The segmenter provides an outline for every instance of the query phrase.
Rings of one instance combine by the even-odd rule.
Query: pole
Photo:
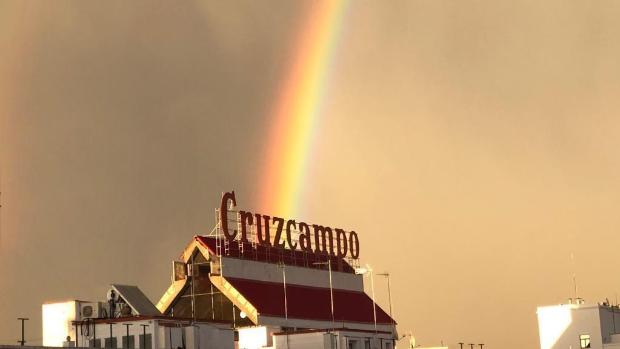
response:
[[[211,302],[211,306],[212,320],[216,319],[215,318],[214,307],[214,292],[213,285],[214,284],[210,283],[210,290]]]
[[[236,327],[236,319],[235,306],[236,305],[232,304],[232,311],[233,325],[233,329],[237,328]]]
[[[375,295],[374,286],[374,280],[373,271],[371,268],[369,271],[370,274],[371,284],[372,299],[373,305],[373,314],[374,328],[375,336],[377,332],[377,328],[376,309]]]
[[[335,328],[334,304],[333,291],[332,276],[331,259],[328,259],[327,262],[316,262],[312,264],[315,265],[323,265],[327,264],[329,273],[329,277],[330,297],[331,316],[332,318],[332,329]]]
[[[76,321],[74,321],[75,327],[75,346],[78,347],[79,347],[79,339],[78,326],[78,322]]]
[[[172,338],[171,331],[172,327],[168,327],[169,331],[169,337],[170,349],[172,349]]]
[[[385,273],[388,275],[386,275],[388,283],[388,288],[389,306],[389,310],[390,314],[389,314],[392,319],[392,301],[391,290],[390,279],[390,275],[389,273]]]
[[[459,342],[458,344],[460,345],[460,349],[463,349],[464,342]]]
[[[140,349],[147,349],[146,346],[146,328],[150,325],[144,324],[139,325],[143,328],[143,347]]]
[[[108,348],[113,348],[113,325],[111,322],[109,325],[109,337],[110,347]]]
[[[393,323],[392,305],[391,288],[390,279],[390,275],[388,272],[384,272],[386,273],[381,273],[376,275],[385,276],[387,279],[388,292],[389,308],[389,313],[392,323]]]
[[[124,324],[122,325],[126,326],[126,333],[125,348],[128,349],[129,349],[129,326],[132,326],[132,324]]]
[[[191,259],[191,305],[192,319],[195,323],[196,319],[195,302],[195,272],[194,267],[195,269],[194,256],[194,252],[192,252]]]
[[[471,343],[469,344],[467,345],[469,345],[471,349],[473,349],[475,344]]]
[[[334,307],[333,288],[332,281],[332,276],[331,259],[328,259],[327,265],[328,263],[329,276],[330,296],[331,309],[332,323],[332,328],[335,328],[335,324]]]
[[[24,346],[26,342],[25,339],[25,321],[29,320],[29,318],[17,318],[18,321],[21,321],[21,340],[17,342],[20,343],[20,346]]]
[[[286,276],[285,268],[285,264],[282,262],[281,261],[278,265],[282,270],[283,283],[284,301],[285,315],[285,319],[288,319],[288,314],[287,295]]]

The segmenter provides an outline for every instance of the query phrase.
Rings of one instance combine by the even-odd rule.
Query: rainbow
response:
[[[270,113],[272,127],[265,153],[265,169],[260,182],[259,207],[266,211],[286,217],[299,214],[300,205],[305,177],[311,155],[312,144],[320,121],[323,103],[327,89],[328,81],[348,5],[350,0],[327,0],[311,2],[306,21],[302,26],[292,52],[293,60],[276,94],[277,98]]]

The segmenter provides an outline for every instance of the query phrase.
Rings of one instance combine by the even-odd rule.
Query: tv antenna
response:
[[[576,266],[574,254],[572,251],[570,254],[570,259],[571,263],[572,271],[573,294],[575,302],[578,304],[580,303],[580,299],[578,296],[578,290],[576,278]]]

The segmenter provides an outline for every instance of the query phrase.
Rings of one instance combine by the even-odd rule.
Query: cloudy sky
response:
[[[358,1],[346,5],[313,144],[304,177],[299,219],[356,230],[360,236],[362,260],[377,270],[391,272],[396,316],[401,334],[412,330],[421,345],[485,343],[491,348],[537,347],[536,306],[563,302],[572,295],[572,274],[576,275],[579,295],[589,301],[614,300],[620,288],[617,274],[620,219],[620,119],[616,116],[620,106],[620,3],[613,1]],[[273,214],[260,197],[263,174],[271,171],[264,156],[274,122],[272,112],[293,57],[298,35],[311,12],[312,2],[274,1],[150,2],[0,1],[0,183],[1,187],[0,266],[0,343],[12,343],[19,338],[17,316],[30,316],[27,333],[30,343],[41,343],[40,304],[49,300],[100,299],[111,282],[137,284],[155,301],[169,285],[170,264],[193,235],[210,231],[214,223],[213,213],[222,191],[236,190],[238,203],[249,210]],[[386,281],[376,278],[378,301],[387,307]]]

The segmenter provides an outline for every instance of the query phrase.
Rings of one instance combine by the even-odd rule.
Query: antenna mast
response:
[[[574,300],[576,304],[582,304],[583,300],[578,296],[578,287],[576,279],[576,266],[574,254],[572,251],[570,254],[571,265],[572,267],[572,276],[573,288]]]
[[[575,299],[578,299],[577,284],[576,280],[576,276],[574,272],[573,275],[573,279],[574,293]]]

